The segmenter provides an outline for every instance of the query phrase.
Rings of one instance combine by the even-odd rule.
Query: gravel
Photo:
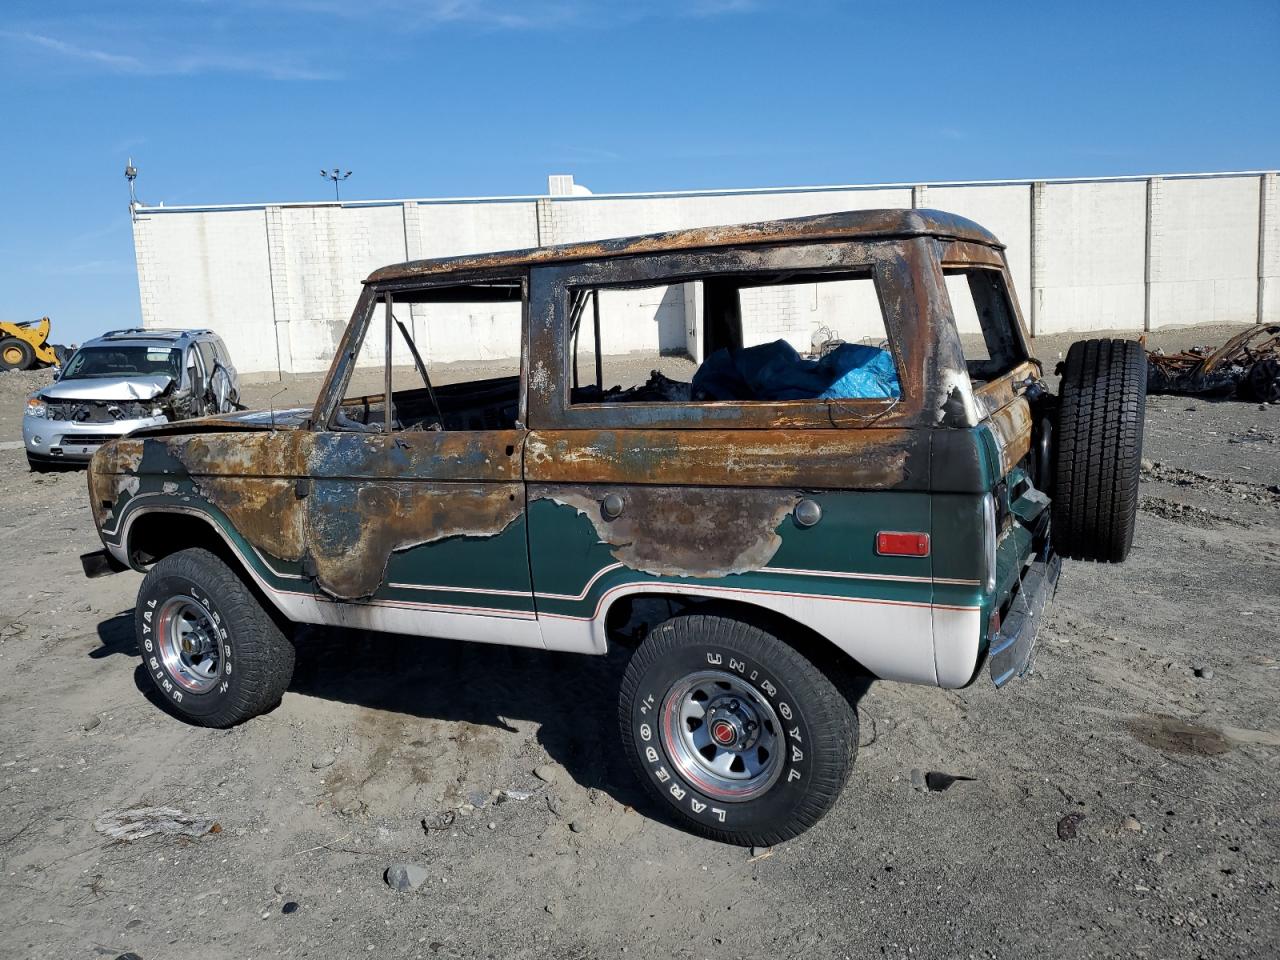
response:
[[[813,830],[764,852],[730,848],[683,833],[641,791],[617,742],[616,694],[624,656],[597,658],[334,630],[301,632],[294,684],[274,712],[224,732],[184,724],[142,693],[132,618],[138,573],[85,580],[77,554],[97,548],[81,472],[29,475],[20,449],[0,452],[0,525],[12,563],[0,590],[0,826],[6,887],[0,910],[7,954],[40,960],[97,956],[103,944],[144,957],[398,956],[709,956],[1066,957],[1224,957],[1265,960],[1280,956],[1280,822],[1276,804],[1280,671],[1280,466],[1273,443],[1229,443],[1253,426],[1275,432],[1275,408],[1155,397],[1150,402],[1141,495],[1196,509],[1141,514],[1132,558],[1121,567],[1068,563],[1041,630],[1035,672],[996,691],[984,673],[963,691],[875,683],[858,705],[867,739],[840,802]],[[109,842],[91,824],[106,811],[165,804],[218,819],[219,834]],[[553,788],[567,819],[540,799],[465,818],[453,813],[474,789],[533,787],[532,766],[546,763],[559,771]],[[389,864],[415,865],[428,873],[415,894],[393,894],[380,875]],[[911,791],[911,769],[975,779],[926,796]],[[309,765],[341,743],[341,762],[317,776]],[[1074,840],[1057,840],[1057,824],[1076,814]],[[286,919],[277,881],[302,908]],[[1189,332],[1185,342],[1222,343],[1218,332]],[[590,817],[591,829],[574,835],[565,822]],[[19,436],[11,408],[0,438]],[[87,736],[81,724],[100,714],[103,723]],[[290,388],[314,399],[315,380]],[[1192,671],[1212,665],[1211,683]]]

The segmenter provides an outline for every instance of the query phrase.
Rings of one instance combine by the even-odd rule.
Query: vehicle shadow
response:
[[[546,752],[581,786],[601,790],[620,803],[651,810],[618,743],[617,703],[619,686],[630,652],[619,647],[606,657],[575,655],[506,646],[328,628],[303,628],[295,638],[297,656],[291,692],[418,717],[485,726],[515,732],[514,720],[537,723],[536,739]]]
[[[618,744],[617,693],[629,652],[620,649],[605,657],[572,655],[494,645],[331,628],[302,627],[295,636],[296,661],[290,692],[410,716],[493,727],[514,733],[516,719],[538,724],[536,738],[547,753],[582,787],[600,789],[618,802],[654,815]],[[89,658],[138,657],[132,609],[97,624],[100,645],[89,652]],[[156,689],[141,661],[134,671],[134,685],[149,702],[170,716],[189,724]]]
[[[101,659],[114,655],[122,655],[132,657],[139,656],[134,625],[134,610],[130,609],[100,622],[96,627],[101,646],[90,651],[88,656],[93,659]]]
[[[617,646],[605,657],[546,652],[541,650],[334,628],[302,627],[295,637],[296,661],[290,692],[409,716],[484,726],[515,732],[514,720],[537,723],[536,741],[581,787],[597,789],[653,818],[670,823],[672,818],[644,792],[619,741],[617,706],[620,681],[631,651]],[[139,656],[133,632],[132,610],[98,624],[102,646],[88,654],[96,659],[116,654]],[[167,714],[187,723],[156,690],[143,664],[138,663],[133,682],[145,698]],[[855,707],[870,685],[869,676],[849,676],[841,686]]]

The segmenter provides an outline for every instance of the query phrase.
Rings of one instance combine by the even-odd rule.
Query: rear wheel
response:
[[[694,831],[720,841],[745,845],[771,845],[798,835],[818,821],[831,808],[850,774],[857,748],[857,716],[848,701],[817,666],[769,630],[723,615],[688,613],[659,625],[635,652],[624,676],[619,713],[624,746],[636,771],[651,793]]]
[[[29,368],[33,365],[35,358],[34,352],[29,343],[15,337],[7,337],[0,340],[0,369],[7,370],[24,370]]]
[[[1056,441],[1052,513],[1054,546],[1068,558],[1109,562],[1123,562],[1131,548],[1136,522],[1146,391],[1146,360],[1142,346],[1133,340],[1096,340],[1080,341],[1070,347],[1062,373]]]
[[[295,650],[243,580],[218,557],[204,549],[189,549],[164,557],[151,568],[141,586],[135,616],[138,641],[144,664],[156,688],[174,710],[197,724],[218,727],[230,726],[272,709],[280,700],[291,679]]]

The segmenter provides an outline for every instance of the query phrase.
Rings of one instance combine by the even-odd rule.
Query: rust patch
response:
[[[918,431],[868,428],[856,430],[772,431],[654,430],[538,431],[530,434],[526,444],[525,474],[527,480],[575,483],[673,483],[714,486],[874,489],[898,487],[907,481],[909,456],[915,446],[927,451],[928,438]]]
[[[291,561],[301,560],[304,550],[303,530],[304,502],[297,499],[294,480],[277,479],[205,476],[198,481],[200,495],[227,516],[233,528],[250,543],[275,558]]]
[[[152,439],[151,443],[157,443],[192,476],[237,476],[249,478],[277,477],[292,478],[305,475],[306,453],[313,435],[302,431],[280,431],[276,432],[191,434]]]
[[[656,487],[577,486],[573,487],[541,487],[531,490],[531,498],[546,499],[572,507],[590,520],[601,542],[613,546],[613,556],[630,568],[657,575],[710,578],[756,570],[768,564],[782,543],[776,528],[789,516],[802,495],[791,491]],[[623,497],[622,514],[610,521],[602,515],[602,500],[612,493]]]
[[[994,248],[985,244],[968,241],[954,241],[942,243],[940,259],[945,267],[979,265],[1003,268],[1004,260],[998,248]]]
[[[881,209],[843,212],[739,225],[697,228],[634,237],[420,261],[385,267],[372,273],[365,283],[377,283],[480,270],[516,270],[534,265],[600,258],[744,245],[802,241],[938,236],[1000,247],[999,241],[984,228],[960,216],[933,210]]]
[[[298,432],[197,434],[152,439],[193,478],[194,492],[222,511],[233,527],[248,543],[279,560],[301,561],[305,548],[303,533],[305,503],[296,496],[295,478],[302,475],[308,435]]]
[[[87,473],[87,483],[89,491],[91,510],[99,530],[108,517],[122,492],[134,493],[137,489],[137,475],[141,467],[143,445],[140,441],[122,439],[110,442],[100,447],[91,460]]]
[[[1002,473],[1006,474],[1030,452],[1032,429],[1032,419],[1029,405],[1025,402],[1013,402],[989,415],[989,422],[998,444],[1002,462]]]
[[[317,480],[307,501],[305,538],[317,585],[327,594],[339,600],[357,600],[372,596],[383,582],[392,553],[455,537],[490,537],[499,534],[524,514],[523,490],[519,484],[446,484]]]
[[[1043,375],[1043,369],[1039,360],[1029,359],[1020,363],[997,378],[974,387],[974,395],[986,412],[994,411],[1014,401],[1023,395],[1019,388],[1029,379],[1040,380]]]
[[[384,436],[343,433],[315,433],[306,453],[304,475],[319,477],[375,479],[379,481],[418,477],[435,481],[515,481],[520,479],[520,447],[524,439],[521,431],[458,431],[397,432],[389,442]]]

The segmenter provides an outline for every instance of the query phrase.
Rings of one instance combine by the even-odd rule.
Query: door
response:
[[[306,498],[306,571],[330,622],[410,634],[541,647],[530,582],[521,462],[525,434],[516,417],[523,378],[517,375],[437,385],[430,382],[426,364],[405,324],[402,331],[394,313],[411,314],[412,306],[385,296],[352,321],[369,327],[347,334],[368,347],[333,388],[342,400],[315,433],[302,495]],[[464,429],[473,423],[493,424],[494,429]],[[362,393],[381,382],[382,393]],[[390,412],[383,401],[392,386]]]

